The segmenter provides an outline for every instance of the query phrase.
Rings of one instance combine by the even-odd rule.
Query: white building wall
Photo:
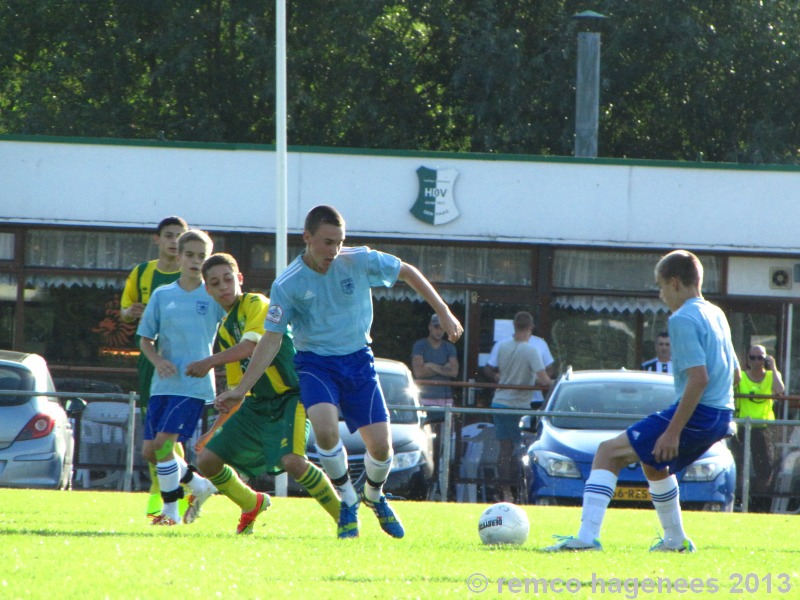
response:
[[[660,248],[685,247],[697,250],[797,254],[797,227],[800,210],[800,169],[690,165],[520,157],[516,159],[455,158],[449,154],[420,153],[395,155],[315,152],[291,152],[289,159],[288,231],[300,233],[305,213],[316,204],[332,203],[344,214],[351,235]],[[30,223],[124,227],[151,227],[167,214],[181,214],[194,226],[218,230],[275,231],[275,153],[258,148],[176,147],[161,145],[44,142],[0,140],[0,223]],[[434,169],[453,168],[459,173],[452,191],[461,216],[448,224],[434,226],[418,220],[410,212],[419,191],[416,169],[423,166]]]

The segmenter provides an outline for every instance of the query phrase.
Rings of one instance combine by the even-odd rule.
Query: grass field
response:
[[[486,547],[477,536],[477,520],[485,505],[396,502],[408,534],[401,540],[393,540],[381,532],[368,510],[361,510],[361,539],[337,541],[333,521],[310,499],[278,498],[258,522],[253,536],[235,536],[238,508],[221,495],[209,500],[200,519],[189,527],[153,528],[144,517],[145,495],[113,492],[62,492],[0,489],[0,595],[1,599],[32,598],[190,599],[291,598],[321,600],[331,598],[486,598],[503,597],[558,598],[800,598],[800,515],[684,513],[685,526],[700,550],[694,555],[650,554],[647,550],[657,531],[657,518],[652,510],[609,510],[603,536],[604,552],[551,554],[541,552],[555,534],[574,534],[579,523],[579,508],[525,506],[533,527],[527,543],[518,547]],[[659,577],[663,592],[656,591]]]

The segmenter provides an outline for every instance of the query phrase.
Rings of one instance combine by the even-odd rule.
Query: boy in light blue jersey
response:
[[[404,281],[428,302],[440,318],[440,323],[453,343],[463,334],[463,328],[428,280],[414,267],[394,256],[363,247],[342,247],[345,236],[344,218],[332,207],[323,205],[313,208],[307,215],[303,233],[306,249],[272,284],[264,334],[254,350],[250,363],[239,385],[217,397],[215,405],[222,413],[239,403],[278,353],[284,333],[291,324],[296,349],[295,364],[300,382],[301,398],[314,431],[321,464],[342,498],[338,530],[339,538],[358,537],[357,510],[361,500],[375,513],[383,531],[399,539],[405,534],[402,524],[389,506],[382,489],[392,465],[392,445],[386,404],[375,373],[369,333],[373,316],[371,287],[390,287],[398,280]],[[338,412],[340,408],[350,432],[359,431],[367,449],[365,456],[366,483],[359,497],[349,477],[347,456],[338,434]]]
[[[577,536],[556,536],[560,541],[544,550],[551,551],[601,550],[599,535],[606,510],[613,496],[619,472],[627,465],[640,461],[648,482],[653,503],[665,533],[652,547],[650,551],[694,552],[695,546],[683,530],[677,479],[674,474],[688,466],[728,433],[733,413],[733,385],[739,380],[739,363],[733,348],[729,325],[723,311],[701,297],[703,269],[698,257],[689,252],[679,249],[662,257],[654,271],[661,298],[672,311],[668,324],[671,343],[676,403],[669,408],[644,418],[616,437],[600,444],[584,489],[581,526]]]
[[[180,523],[177,502],[183,495],[182,483],[190,490],[189,506],[184,516],[184,523],[191,523],[198,516],[201,504],[217,490],[209,482],[188,468],[183,458],[174,453],[175,443],[188,441],[193,434],[206,402],[213,400],[215,393],[213,371],[201,378],[189,376],[185,369],[190,363],[211,356],[218,323],[224,315],[224,310],[208,293],[203,285],[201,269],[204,260],[212,252],[213,244],[207,233],[197,230],[188,230],[178,239],[180,278],[173,283],[159,287],[152,295],[144,311],[138,329],[141,351],[154,366],[155,370],[151,385],[144,435],[143,457],[156,466],[163,503],[162,513],[152,521],[154,525],[176,525]]]

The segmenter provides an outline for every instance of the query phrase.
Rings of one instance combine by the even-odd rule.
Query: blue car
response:
[[[583,489],[590,472],[593,459],[600,442],[617,436],[640,417],[664,409],[676,400],[672,375],[638,371],[616,370],[577,371],[569,369],[557,382],[547,402],[545,413],[536,424],[534,442],[529,446],[525,462],[529,480],[529,503],[543,505],[581,505]],[[728,512],[733,510],[736,476],[736,467],[726,439],[716,443],[699,459],[676,475],[679,483],[681,503],[684,508]],[[652,506],[646,479],[639,463],[634,463],[621,470],[612,506]]]

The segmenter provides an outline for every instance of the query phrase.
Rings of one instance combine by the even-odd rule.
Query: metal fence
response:
[[[72,412],[75,441],[74,467],[76,484],[85,488],[106,487],[112,482],[117,489],[127,492],[142,488],[139,477],[148,468],[141,457],[143,421],[137,407],[138,395],[134,392],[124,394],[59,392],[55,393],[0,391],[0,395],[45,395],[66,401],[77,398],[87,401],[84,409]],[[751,498],[752,438],[754,428],[765,427],[771,430],[780,459],[776,461],[773,488],[766,496],[771,499],[771,512],[800,513],[800,419],[765,420],[735,419],[740,431],[739,436],[743,441],[743,459],[739,465],[741,486],[741,512],[749,512]],[[462,432],[470,419],[480,415],[489,420],[496,414],[541,417],[544,411],[481,408],[473,406],[430,406],[414,407],[389,405],[390,409],[442,414],[441,430],[435,450],[437,498],[443,501],[453,500],[453,487],[480,484],[480,477],[460,475],[459,471],[463,458]],[[213,418],[210,405],[205,412],[196,436],[206,432]],[[586,416],[599,419],[605,416],[591,413],[563,413],[549,412],[550,416]],[[103,478],[91,480],[91,472],[107,472]],[[612,415],[613,418],[637,418],[642,415]],[[190,442],[187,459],[191,460]]]

